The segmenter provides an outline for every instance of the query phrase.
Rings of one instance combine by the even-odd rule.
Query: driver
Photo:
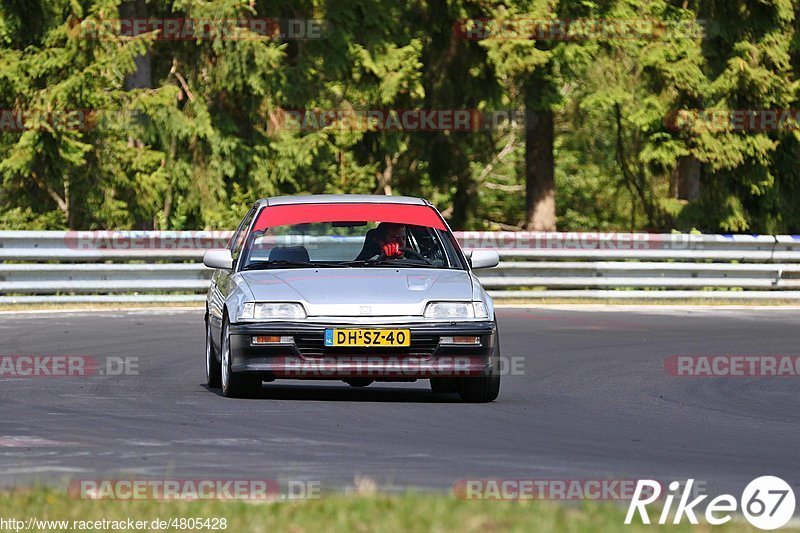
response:
[[[376,240],[381,251],[387,258],[403,258],[404,254],[403,250],[407,245],[407,235],[405,225],[394,223],[381,222],[377,227]]]

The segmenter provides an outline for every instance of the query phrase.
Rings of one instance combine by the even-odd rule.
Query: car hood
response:
[[[242,276],[251,290],[256,301],[298,301],[303,303],[309,316],[422,316],[426,302],[444,300],[471,300],[473,296],[472,280],[468,272],[460,270],[401,268],[374,268],[282,269],[241,272]]]

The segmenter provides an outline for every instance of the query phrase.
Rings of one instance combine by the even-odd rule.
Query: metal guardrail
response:
[[[800,236],[745,236],[666,234],[501,232],[457,232],[457,237],[465,249],[495,248],[502,258],[498,268],[476,272],[492,296],[513,299],[523,298],[654,299],[672,298],[800,300]],[[225,246],[232,232],[153,232],[135,231],[113,232],[46,232],[0,231],[0,303],[96,302],[190,302],[203,301],[211,273],[200,262],[204,249]],[[323,246],[329,239],[314,241]]]

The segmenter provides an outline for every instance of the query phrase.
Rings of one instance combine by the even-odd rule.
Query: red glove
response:
[[[383,251],[384,255],[388,258],[395,257],[400,257],[404,254],[400,249],[400,244],[396,243],[389,243],[383,246]]]

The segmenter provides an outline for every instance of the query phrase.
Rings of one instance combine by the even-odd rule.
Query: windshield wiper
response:
[[[279,268],[284,267],[323,268],[327,268],[335,266],[327,263],[314,263],[310,261],[272,260],[274,261],[258,262],[249,264],[242,268],[245,270],[267,269],[273,267]]]
[[[355,266],[385,266],[394,267],[417,268],[436,268],[422,262],[405,262],[408,260],[400,259],[370,259],[368,260],[360,260],[344,262],[337,264],[340,266],[354,267]]]

